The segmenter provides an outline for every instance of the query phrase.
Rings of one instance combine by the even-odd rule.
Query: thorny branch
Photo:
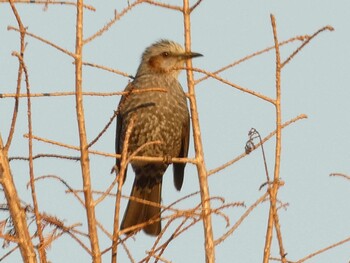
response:
[[[190,105],[191,118],[195,152],[197,164],[196,164],[200,188],[203,222],[205,245],[205,257],[206,263],[215,263],[215,248],[213,235],[212,220],[210,198],[207,171],[204,158],[203,146],[201,137],[197,103],[195,93],[193,71],[187,69],[187,82]],[[189,0],[183,0],[183,15],[184,21],[185,43],[185,51],[191,51],[191,33],[190,10]],[[192,61],[187,59],[185,67],[192,68]]]
[[[275,155],[275,159],[274,176],[272,184],[268,188],[268,192],[270,196],[270,206],[269,215],[265,240],[264,256],[263,261],[264,263],[268,263],[270,255],[271,248],[272,234],[273,228],[275,228],[277,235],[278,242],[280,251],[280,256],[283,263],[286,263],[286,255],[284,251],[283,242],[280,227],[279,220],[276,203],[277,199],[278,190],[280,186],[280,170],[281,150],[282,130],[281,97],[281,66],[280,53],[279,48],[275,18],[271,13],[271,21],[275,46],[276,62],[276,99],[275,103],[276,117],[276,138]]]
[[[76,45],[74,57],[75,59],[75,81],[76,103],[76,111],[79,133],[81,161],[80,160],[85,202],[86,214],[88,225],[88,230],[90,238],[91,255],[94,263],[101,263],[101,254],[99,245],[99,241],[96,224],[95,208],[92,193],[90,167],[90,163],[86,131],[85,122],[85,116],[84,112],[82,90],[83,90],[82,83],[82,63],[83,41],[83,0],[78,0],[77,3],[76,30]]]

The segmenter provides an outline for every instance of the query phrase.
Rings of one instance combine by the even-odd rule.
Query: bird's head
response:
[[[180,71],[180,68],[183,67],[185,60],[196,57],[202,56],[203,55],[198,53],[192,52],[186,52],[183,47],[179,44],[175,42],[167,40],[161,40],[146,48],[142,56],[141,63],[138,70],[137,75],[154,73],[159,74],[164,73],[174,75],[172,76],[177,77]]]

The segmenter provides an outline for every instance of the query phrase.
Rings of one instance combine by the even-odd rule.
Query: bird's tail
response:
[[[120,228],[121,230],[140,224],[147,222],[151,219],[156,221],[154,223],[148,224],[141,228],[148,234],[155,236],[159,234],[161,230],[161,225],[160,214],[161,210],[160,205],[161,201],[162,179],[150,188],[152,189],[137,187],[136,182],[138,180],[135,180],[133,186],[130,196],[137,198],[139,200],[133,200],[130,199],[127,206]],[[140,200],[145,200],[153,203],[158,204],[158,206],[150,205],[137,201]],[[128,232],[125,234],[130,234],[138,231],[140,229],[136,229]]]

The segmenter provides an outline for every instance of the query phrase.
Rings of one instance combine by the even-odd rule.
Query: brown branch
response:
[[[197,169],[200,188],[202,211],[205,244],[205,253],[206,263],[215,263],[215,249],[212,226],[211,211],[210,196],[208,182],[208,176],[205,164],[199,121],[196,98],[195,93],[193,71],[187,69],[187,81],[189,98],[194,142],[196,161],[197,161],[196,165]],[[185,42],[185,51],[191,51],[191,34],[190,9],[189,0],[183,0],[183,11]],[[186,60],[186,68],[192,68],[192,60]]]
[[[133,76],[130,76],[132,75],[125,73],[127,72],[124,72],[114,69],[101,65],[95,64],[96,63],[83,62],[83,65],[86,66],[94,67],[100,69],[110,72],[115,73],[122,76],[130,78],[133,78]]]
[[[101,202],[108,196],[110,195],[113,188],[118,181],[118,176],[116,176],[112,183],[110,185],[103,193],[99,198],[94,201],[96,207],[100,202]]]
[[[201,219],[200,215],[197,219],[196,219],[189,225],[185,227],[184,226],[187,221],[193,217],[190,217],[186,215],[182,212],[183,213],[177,213],[170,217],[169,221],[166,224],[163,228],[161,233],[157,238],[157,239],[146,257],[142,259],[139,263],[143,263],[144,262],[148,263],[151,259],[153,257],[157,257],[156,253],[159,251],[158,256],[162,255],[167,247],[170,243],[172,241],[181,234],[183,233],[195,224],[199,222]],[[185,215],[185,217],[177,228],[175,229],[170,237],[160,245],[157,247],[163,235],[176,219]],[[192,209],[192,211],[199,209],[201,205],[199,204],[196,208]]]
[[[3,189],[5,197],[6,198],[13,224],[16,231],[16,236],[18,240],[18,244],[22,257],[23,263],[36,263],[36,256],[29,232],[27,223],[26,218],[25,210],[21,207],[20,202],[10,169],[8,158],[8,152],[4,148],[1,136],[0,137],[0,183]]]
[[[52,154],[36,154],[38,155],[33,155],[32,158],[33,160],[41,158],[53,158],[64,159],[78,161],[80,160],[80,157],[68,156],[64,155]],[[29,159],[28,157],[24,157],[14,156],[9,158],[9,161],[20,160],[25,161],[29,161]]]
[[[9,152],[8,151],[11,144],[15,129],[17,119],[19,104],[19,96],[21,88],[22,77],[23,71],[23,65],[19,60],[19,65],[17,77],[17,85],[15,97],[15,103],[14,107],[13,112],[10,129],[7,141],[5,147],[5,151]],[[23,57],[24,54],[25,48],[25,40],[24,42],[25,34],[25,29],[22,23],[19,15],[13,3],[13,1],[8,2],[10,3],[12,10],[15,16],[20,29],[20,53]]]
[[[30,183],[31,195],[32,199],[34,208],[35,221],[37,229],[37,236],[38,234],[40,245],[39,243],[38,249],[40,262],[45,263],[47,262],[45,249],[44,245],[45,241],[43,236],[42,227],[41,216],[39,212],[38,201],[36,196],[36,192],[34,175],[33,152],[33,144],[32,133],[33,135],[32,126],[32,120],[31,99],[29,95],[27,98],[27,110],[28,132],[28,136],[29,168]],[[30,93],[30,89],[28,73],[27,68],[23,60],[23,55],[16,53],[14,53],[20,61],[25,77],[26,89],[28,96]]]
[[[90,42],[97,37],[101,36],[104,33],[109,30],[110,27],[119,20],[127,13],[137,5],[142,3],[145,1],[143,0],[136,0],[136,1],[122,10],[118,15],[116,11],[115,10],[114,18],[111,19],[106,25],[91,36],[86,39],[83,40],[83,45],[84,45]]]
[[[215,241],[215,246],[219,245],[221,243],[227,239],[241,224],[256,207],[262,202],[263,202],[268,195],[267,191],[263,196],[262,196],[245,211],[244,213],[237,221],[228,231]]]
[[[152,5],[164,8],[173,10],[183,12],[183,8],[180,6],[176,6],[160,2],[157,2],[153,0],[145,0],[144,2]]]
[[[211,73],[216,75],[222,72],[228,69],[236,66],[252,58],[260,55],[269,51],[274,50],[275,46],[272,46],[256,52],[255,52],[240,59],[217,70]],[[279,43],[279,46],[282,46],[295,41],[305,41],[305,39],[311,38],[307,35],[304,36],[296,36],[287,40],[283,41]],[[205,76],[196,80],[195,83],[196,84],[209,78],[210,76],[206,75],[208,76]]]
[[[157,248],[157,246],[159,243],[164,234],[168,228],[173,222],[176,219],[184,215],[185,214],[190,214],[194,216],[196,216],[200,218],[200,213],[195,214],[195,212],[191,213],[197,208],[198,209],[199,207],[198,205],[196,208],[191,210],[192,211],[188,213],[179,210],[175,211],[174,215],[171,216],[169,220],[163,228],[160,234],[157,238],[148,254],[148,256],[143,259],[140,263],[142,262],[146,262],[148,263],[152,256],[159,250],[161,250],[162,251],[158,254],[161,255],[165,250],[166,246],[180,234],[181,230],[184,225],[189,219],[194,217],[192,217],[186,216],[180,224],[175,230],[172,234],[170,238]],[[200,192],[196,192],[192,193],[181,198],[172,203],[163,210],[165,211],[170,209],[174,211],[175,210],[171,207],[178,203],[191,197],[198,194]]]
[[[74,96],[77,94],[74,92],[53,92],[51,93],[34,93],[30,94],[30,97],[46,97],[65,96]],[[83,97],[84,96],[95,96],[93,97],[100,96],[116,96],[125,95],[131,92],[127,92],[123,91],[124,92],[82,92]],[[1,94],[0,92],[0,99],[3,98],[17,98],[15,97],[22,98],[27,98],[28,94],[24,93],[16,94],[10,93],[12,94]],[[132,93],[139,93],[155,91],[160,92],[166,92],[166,90],[162,88],[146,88],[148,89],[136,90],[132,91]]]
[[[296,36],[287,40],[280,42],[279,41],[279,46],[282,46],[295,41],[302,41],[302,42],[301,46],[288,57],[282,64],[282,68],[307,44],[315,37],[320,33],[326,30],[333,31],[334,29],[333,27],[329,26],[325,26],[317,31],[313,34],[311,36],[307,35],[300,36]],[[254,57],[270,51],[275,49],[275,45],[272,46],[264,49],[253,53],[242,58],[217,70],[211,73],[216,75],[228,69],[236,66],[241,63]],[[208,75],[203,77],[196,80],[195,83],[196,84],[209,78],[210,76]]]
[[[84,202],[77,194],[71,186],[64,180],[60,177],[55,175],[43,175],[45,176],[40,176],[35,179],[35,181],[37,181],[47,179],[55,179],[57,180],[67,187],[70,191],[77,199],[84,208]]]
[[[32,117],[30,92],[30,88],[29,79],[27,68],[24,62],[23,57],[23,53],[19,54],[16,52],[12,53],[17,57],[22,65],[22,69],[24,73],[25,77],[26,88],[27,94],[27,109],[28,131],[28,146],[29,158],[28,156],[29,166],[30,186],[32,199],[34,208],[35,221],[37,229],[37,236],[38,234],[40,245],[39,243],[38,249],[40,262],[46,263],[47,261],[46,257],[46,253],[44,245],[45,241],[43,235],[42,228],[41,216],[39,212],[38,201],[37,201],[35,185],[33,159],[33,144],[32,133],[33,135],[32,128]],[[24,27],[20,24],[20,28]]]
[[[7,242],[9,242],[18,243],[19,241],[15,236],[8,234],[4,234],[0,232],[0,238],[3,239]]]
[[[329,175],[331,176],[335,176],[342,177],[348,180],[350,180],[350,176],[342,173],[333,173]]]
[[[42,232],[42,227],[35,190],[34,177],[33,161],[32,157],[33,153],[32,146],[32,129],[31,106],[31,102],[29,97],[27,100],[27,113],[28,127],[29,139],[28,143],[29,159],[29,168],[31,187],[31,196],[33,201],[35,218],[36,225],[37,229],[37,233],[40,243],[38,249],[40,262],[47,263],[45,250],[43,247],[44,240]],[[20,37],[20,54],[16,52],[11,53],[18,58],[20,66],[19,65],[18,80],[21,80],[22,72],[24,73],[26,86],[26,93],[30,95],[30,89],[28,73],[27,68],[25,64],[23,59],[25,48],[25,36],[26,30],[22,22],[19,14],[12,0],[9,1],[9,2],[13,12],[15,16],[19,27]],[[14,111],[9,138],[8,143],[6,146],[5,151],[7,152],[9,146],[14,132],[15,124],[17,115],[18,105],[18,98],[17,96]],[[36,258],[33,260],[31,255],[27,255],[28,257],[23,261],[36,261]],[[17,95],[19,92],[21,83],[17,83]],[[26,230],[21,229],[18,231],[28,231],[28,229]],[[24,255],[22,252],[22,258]],[[31,247],[33,246],[31,243]]]
[[[69,5],[74,6],[78,5],[74,2],[62,1],[55,1],[49,0],[51,1],[45,0],[15,0],[17,1],[12,1],[13,3],[20,4],[32,4],[57,5]],[[91,11],[96,11],[96,10],[93,6],[84,4],[83,7]],[[0,3],[6,3],[10,0],[0,0]]]
[[[148,252],[148,256],[143,259],[138,263],[149,262],[150,258],[157,252],[161,249],[159,255],[161,255],[170,242],[193,226],[197,223],[202,220],[201,212],[195,212],[202,207],[201,203],[194,208],[187,211],[178,211],[173,215],[168,218],[170,218],[166,225],[163,229],[162,233],[171,225],[174,220],[180,217],[185,217],[181,223],[167,240],[156,248],[156,245],[160,242],[160,237],[158,237],[150,252]],[[224,208],[233,206],[242,205],[241,203],[234,203],[232,204],[228,204],[221,207],[221,209]],[[190,219],[194,220],[188,225],[183,228],[184,224]],[[212,213],[221,214],[217,211],[220,207],[210,211]],[[192,194],[180,199],[181,200],[185,199],[197,193]],[[213,197],[209,199],[218,199],[222,201],[221,198]],[[179,200],[171,204],[173,205],[179,201]]]
[[[113,231],[112,250],[112,254],[111,261],[112,263],[116,263],[117,261],[117,246],[119,238],[120,233],[119,232],[119,223],[120,207],[122,191],[122,187],[124,182],[125,175],[128,163],[128,153],[129,141],[132,131],[133,127],[134,129],[135,117],[137,115],[133,115],[131,118],[125,134],[121,156],[120,167],[120,171],[118,171],[118,185],[115,204],[115,208],[114,221]]]
[[[329,26],[325,26],[317,31],[312,35],[306,39],[307,40],[303,42],[300,47],[297,48],[285,61],[281,64],[281,68],[283,68],[286,64],[290,62],[290,60],[294,58],[294,56],[298,53],[314,38],[320,33],[326,30],[331,31],[335,30],[334,29],[333,27]]]
[[[192,12],[193,10],[194,12],[194,8],[195,9],[201,4],[202,0],[197,0],[197,2],[192,5],[190,9],[191,14]]]
[[[0,258],[0,262],[4,260],[4,259],[10,255],[20,247],[18,245],[14,247],[6,253],[1,257]]]
[[[31,33],[26,30],[25,33],[25,35],[32,37],[42,42],[51,46],[68,55],[74,58],[75,58],[75,54],[53,43],[43,38]],[[13,30],[17,32],[21,32],[21,30],[16,28],[12,26],[8,26],[7,30]]]
[[[271,187],[269,184],[268,192],[270,196],[270,206],[269,215],[265,239],[264,257],[263,260],[264,263],[268,263],[270,255],[273,227],[276,230],[279,247],[280,256],[283,263],[286,263],[285,253],[284,250],[282,236],[280,228],[279,220],[276,203],[277,198],[278,190],[280,186],[280,169],[281,147],[281,133],[282,129],[281,114],[281,86],[280,82],[281,66],[280,53],[279,48],[275,18],[271,13],[271,21],[273,32],[275,46],[276,64],[276,101],[275,105],[276,111],[276,137],[275,156],[274,179]]]
[[[36,140],[55,145],[69,149],[80,151],[80,147],[74,146],[43,138],[33,135],[32,138]],[[164,157],[158,157],[138,156],[132,156],[131,160],[143,161],[152,162],[164,162]],[[109,153],[93,150],[88,150],[88,153],[103,156],[115,158],[119,158],[122,156],[119,154]],[[172,163],[189,163],[196,164],[196,159],[190,158],[171,158],[169,161]],[[28,138],[28,134],[25,134],[24,137]]]
[[[310,254],[303,258],[297,261],[296,263],[300,263],[304,262],[309,259],[326,251],[343,244],[349,242],[350,242],[350,237],[349,237],[345,239],[333,244],[329,246],[319,250],[315,252]]]
[[[91,141],[88,145],[88,149],[89,148],[94,145],[107,130],[113,122],[116,117],[118,113],[118,111],[116,111],[102,130],[97,136],[96,138]]]
[[[76,37],[76,45],[74,57],[75,59],[75,80],[76,102],[76,110],[79,133],[80,144],[81,164],[82,177],[85,202],[86,213],[88,225],[88,229],[93,263],[101,263],[101,255],[98,238],[96,223],[95,208],[91,189],[90,166],[88,147],[85,124],[85,120],[83,104],[82,85],[82,62],[83,40],[83,0],[78,0],[77,3]]]
[[[192,71],[199,72],[205,74],[210,77],[215,79],[223,83],[235,88],[239,90],[257,97],[273,104],[275,103],[275,100],[269,97],[252,90],[250,90],[246,88],[240,86],[227,80],[226,80],[215,74],[198,68],[191,68]]]

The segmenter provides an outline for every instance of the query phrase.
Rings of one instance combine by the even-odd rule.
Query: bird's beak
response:
[[[184,59],[189,59],[197,57],[199,57],[203,56],[202,54],[194,52],[187,52],[183,54],[180,56]]]

